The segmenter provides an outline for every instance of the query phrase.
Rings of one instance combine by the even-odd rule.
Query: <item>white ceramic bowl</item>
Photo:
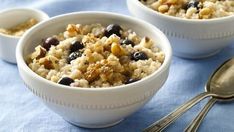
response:
[[[170,41],[175,55],[182,57],[189,58],[200,58],[207,57],[213,55],[217,53],[226,46],[231,43],[234,39],[234,16],[230,16],[221,18],[206,20],[200,20],[184,19],[166,15],[157,12],[147,7],[137,0],[127,0],[128,9],[133,15],[146,21],[149,22],[157,27],[165,33]]]
[[[41,11],[35,9],[25,8],[11,8],[13,9],[9,9],[1,11],[0,12],[0,27],[3,28],[10,28],[27,20],[31,18],[34,18],[40,22],[41,21],[48,19],[49,17],[47,14]],[[16,63],[15,52],[16,46],[20,38],[20,37],[8,35],[0,33],[0,58],[11,63]]]
[[[66,120],[76,125],[91,128],[98,128],[111,126],[119,122],[143,106],[146,102],[150,100],[155,93],[161,88],[167,78],[172,54],[170,45],[168,40],[162,32],[153,26],[141,20],[127,16],[112,13],[98,12],[81,12],[79,13],[72,13],[59,16],[52,18],[47,21],[37,25],[24,36],[20,41],[16,51],[18,68],[21,76],[23,80],[30,90],[36,95],[41,98],[46,105],[55,112],[60,115]],[[105,88],[80,88],[61,85],[55,83],[47,80],[39,76],[30,69],[25,62],[25,56],[34,51],[34,47],[44,38],[64,31],[66,25],[71,23],[79,23],[83,24],[100,23],[106,25],[113,23],[119,24],[125,27],[132,29],[141,36],[147,36],[154,39],[153,40],[157,43],[159,47],[165,54],[165,60],[161,67],[156,72],[145,78],[132,84]]]

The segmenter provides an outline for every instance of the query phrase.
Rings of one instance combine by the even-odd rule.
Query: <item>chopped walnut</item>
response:
[[[98,78],[100,71],[99,72],[100,65],[96,64],[93,64],[89,65],[89,67],[87,69],[86,73],[84,75],[85,79],[89,81],[87,82],[92,82]]]
[[[56,57],[52,56],[49,56],[39,59],[39,62],[42,66],[43,64],[45,68],[48,69],[55,69],[58,62],[58,59]]]
[[[45,48],[44,48],[40,45],[35,48],[35,52],[32,53],[31,58],[32,59],[39,59],[45,57],[46,53],[47,52]]]

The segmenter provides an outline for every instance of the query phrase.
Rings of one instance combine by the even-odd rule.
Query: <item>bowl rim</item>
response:
[[[23,35],[19,42],[16,49],[16,56],[18,67],[21,67],[21,71],[22,70],[31,76],[42,82],[54,87],[62,89],[76,90],[83,91],[101,91],[116,90],[120,90],[125,89],[128,87],[133,87],[148,80],[154,76],[159,76],[161,73],[169,68],[172,56],[172,49],[169,41],[162,31],[150,24],[140,19],[129,16],[116,13],[100,11],[83,11],[81,12],[75,12],[59,15],[51,18],[38,24],[32,28],[26,33]],[[108,16],[113,16],[117,17],[121,19],[124,19],[128,21],[136,21],[140,24],[145,26],[149,29],[147,30],[151,30],[155,33],[160,36],[162,43],[163,41],[164,50],[168,52],[165,52],[165,57],[164,61],[160,67],[155,71],[151,74],[144,78],[136,82],[130,84],[124,85],[114,86],[102,88],[95,88],[79,87],[75,87],[67,86],[55,83],[42,77],[38,75],[29,68],[25,61],[23,54],[23,48],[25,39],[32,31],[52,23],[62,18],[67,17],[74,15],[96,15],[96,14]]]
[[[199,24],[204,23],[213,23],[225,21],[232,19],[234,19],[234,15],[227,16],[223,17],[214,18],[210,19],[189,19],[181,18],[173,16],[163,14],[153,10],[153,9],[150,8],[145,5],[138,0],[128,0],[126,1],[131,1],[137,5],[137,6],[141,8],[145,11],[152,15],[161,17],[167,19],[169,20],[167,21],[173,21],[171,20],[185,23]]]
[[[46,20],[50,18],[48,14],[41,10],[37,9],[30,8],[26,7],[18,7],[14,8],[14,7],[12,8],[8,8],[0,11],[0,14],[6,13],[14,11],[26,11],[35,12],[37,16],[38,15],[39,15],[43,16],[43,20],[41,21]],[[23,36],[15,36],[2,33],[0,33],[0,36],[6,37],[8,38],[12,38],[19,39]],[[40,20],[39,22],[41,22]]]

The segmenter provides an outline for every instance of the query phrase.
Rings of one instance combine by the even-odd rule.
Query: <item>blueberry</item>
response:
[[[136,61],[140,60],[144,60],[148,59],[148,56],[143,52],[135,52],[131,55],[131,59]]]
[[[134,42],[128,39],[126,39],[122,41],[121,44],[121,45],[125,45],[123,44],[127,45],[131,45],[133,48],[135,44],[134,43]]]
[[[119,32],[123,29],[119,26],[121,25],[113,24],[111,24],[107,26],[104,33],[104,36],[108,37],[112,35],[112,34],[116,34],[117,36],[121,37],[121,33]]]
[[[53,44],[55,46],[59,44],[59,40],[57,38],[53,37],[50,37],[45,40],[44,41],[42,45],[42,47],[43,47],[48,51]]]
[[[72,41],[71,45],[70,50],[71,53],[84,48],[84,46],[81,42],[74,40],[76,41]]]
[[[199,6],[199,0],[192,0],[190,1],[186,4],[184,8],[186,9],[184,10],[186,10],[192,7],[197,8],[197,11],[200,7]]]
[[[77,58],[82,56],[82,52],[72,52],[67,59],[67,63],[70,64],[71,61],[76,59]]]
[[[133,79],[132,78],[128,79],[125,83],[125,84],[129,84],[137,81],[140,79]]]
[[[60,84],[69,86],[70,84],[74,82],[74,80],[68,77],[64,77],[62,78],[57,82]]]

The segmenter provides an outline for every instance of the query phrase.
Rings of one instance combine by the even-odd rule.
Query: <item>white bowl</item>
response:
[[[37,25],[33,29],[26,33],[20,41],[16,51],[18,68],[21,76],[23,80],[30,90],[36,95],[41,98],[46,105],[55,112],[60,115],[66,120],[78,126],[92,128],[98,128],[111,126],[119,122],[140,108],[151,99],[154,94],[161,88],[167,78],[172,54],[170,44],[168,40],[162,32],[153,26],[141,20],[127,16],[103,12],[80,12],[76,13],[66,14],[52,18],[47,21]],[[134,30],[141,36],[147,36],[153,39],[158,46],[165,54],[165,60],[161,67],[155,72],[149,76],[141,80],[131,84],[113,87],[103,88],[80,88],[61,85],[55,83],[47,80],[39,76],[30,69],[25,62],[25,56],[34,51],[34,47],[44,38],[64,31],[65,28],[68,23],[78,23],[83,24],[100,23],[106,25],[111,23],[115,23]]]
[[[138,0],[127,0],[128,9],[133,15],[146,21],[149,22],[157,27],[165,33],[170,41],[175,55],[186,58],[201,58],[210,56],[215,54],[232,42],[233,42],[234,38],[234,16],[231,16],[213,19],[207,20],[200,20],[184,19],[176,17],[165,15],[151,9],[144,5]]]
[[[35,9],[25,8],[14,8],[10,9],[4,10],[0,12],[0,27],[3,28],[10,28],[31,18],[34,18],[40,22],[41,21],[48,19],[49,17],[47,14],[41,11]],[[21,37],[13,36],[0,33],[0,58],[8,62],[12,63],[16,63],[15,52],[16,46],[18,42]]]

